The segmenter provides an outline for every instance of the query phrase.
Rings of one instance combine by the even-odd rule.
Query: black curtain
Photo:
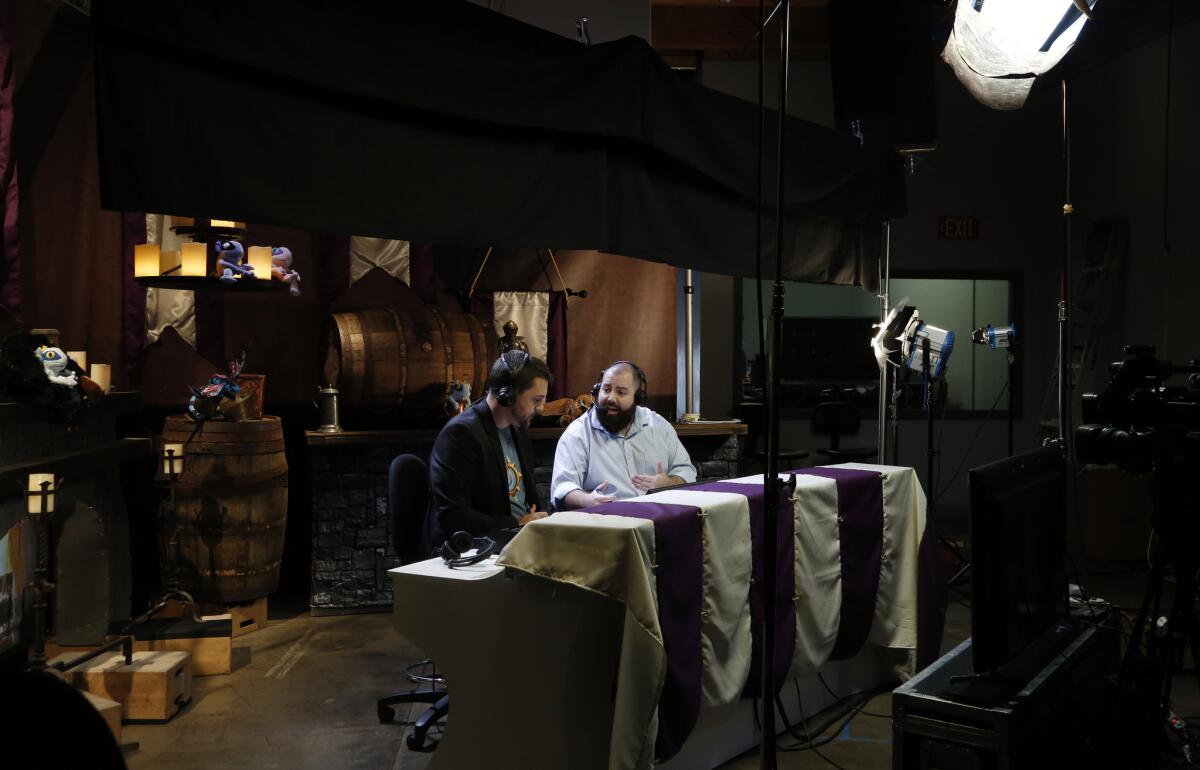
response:
[[[756,107],[680,79],[637,37],[588,47],[465,2],[352,4],[258,0],[248,3],[177,0],[98,0],[94,4],[102,198],[105,208],[241,219],[321,230],[462,245],[593,249],[723,274],[754,275]],[[808,281],[871,284],[880,242],[880,221],[904,213],[903,179],[895,153],[863,149],[851,138],[794,118],[789,120],[785,260],[787,277]],[[774,227],[768,225],[764,253],[774,255]]]

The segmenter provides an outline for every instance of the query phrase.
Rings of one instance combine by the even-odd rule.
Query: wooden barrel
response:
[[[450,382],[460,380],[471,385],[473,399],[483,393],[491,364],[499,355],[498,339],[472,315],[444,310],[421,303],[409,307],[381,308],[332,314],[326,326],[323,374],[327,382],[339,386],[341,404],[351,409],[416,417],[440,412]]]
[[[196,598],[215,603],[235,603],[267,596],[278,587],[288,507],[288,473],[281,422],[277,416],[238,422],[218,421],[194,422],[182,415],[166,417],[163,433],[163,443],[184,443],[184,468],[176,483],[174,517],[169,513],[159,543],[164,565],[175,563],[176,555],[167,544],[170,533],[178,527],[181,586]]]

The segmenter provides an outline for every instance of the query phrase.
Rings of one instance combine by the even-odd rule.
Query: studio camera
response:
[[[1200,458],[1200,360],[1194,360],[1185,365],[1177,365],[1155,358],[1155,347],[1148,345],[1131,345],[1124,348],[1127,359],[1111,364],[1109,386],[1101,394],[1085,393],[1082,397],[1083,424],[1075,430],[1076,457],[1081,463],[1114,464],[1129,473],[1152,472],[1163,462],[1178,462]],[[1165,382],[1176,374],[1188,375],[1186,385],[1167,386]]]

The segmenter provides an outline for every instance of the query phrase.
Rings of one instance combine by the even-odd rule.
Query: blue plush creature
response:
[[[251,266],[245,263],[245,252],[241,242],[230,240],[216,242],[218,257],[216,262],[219,280],[226,283],[234,283],[243,276],[254,278],[254,272]]]
[[[189,386],[192,393],[187,410],[188,415],[194,420],[199,421],[213,419],[219,416],[218,408],[222,399],[233,398],[241,391],[236,382],[236,378],[245,365],[245,351],[238,358],[228,364],[229,374],[214,373],[205,386],[198,390]]]

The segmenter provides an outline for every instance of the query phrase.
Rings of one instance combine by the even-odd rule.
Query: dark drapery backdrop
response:
[[[103,203],[111,209],[160,210],[310,227],[329,232],[481,246],[593,249],[723,274],[754,274],[756,111],[754,106],[681,80],[637,37],[586,47],[463,1],[334,6],[310,0],[264,0],[251,4],[194,3],[183,0],[99,0],[93,5],[97,50]],[[795,280],[870,284],[879,247],[879,221],[902,213],[904,207],[899,158],[893,153],[862,150],[852,138],[790,118],[785,235],[786,273]],[[766,254],[773,254],[774,227],[767,226]],[[164,130],[162,115],[171,115],[175,130]],[[146,92],[160,96],[148,106]]]
[[[21,312],[19,241],[18,237],[19,195],[17,167],[13,144],[14,112],[14,60],[13,41],[15,20],[12,0],[0,0],[0,213],[0,307],[14,320],[20,320]]]

